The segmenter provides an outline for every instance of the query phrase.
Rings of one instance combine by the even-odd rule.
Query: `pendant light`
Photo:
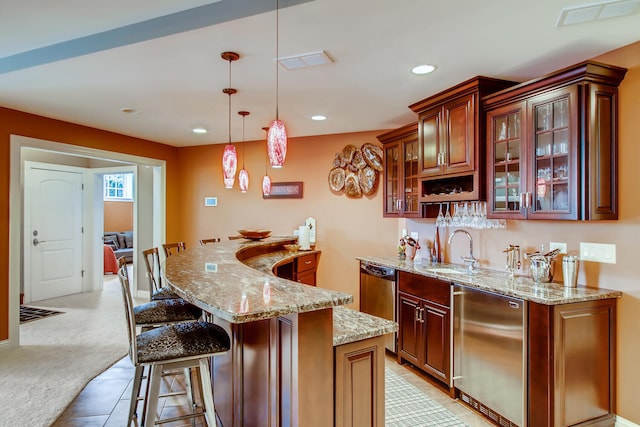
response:
[[[275,168],[281,168],[284,164],[287,148],[287,134],[284,123],[280,120],[278,115],[279,75],[278,71],[279,67],[279,5],[278,0],[276,0],[276,118],[271,123],[268,132],[267,145],[267,149],[271,166]]]
[[[249,176],[248,172],[245,168],[244,164],[245,160],[245,137],[244,133],[245,129],[245,117],[250,114],[248,111],[239,111],[238,114],[242,116],[242,151],[243,161],[242,168],[239,173],[238,177],[240,189],[242,193],[246,193],[248,189],[249,183]]]
[[[265,161],[265,174],[262,181],[262,186],[263,196],[267,196],[270,194],[271,190],[271,180],[267,173],[268,169],[268,161],[269,159],[267,154]],[[263,127],[262,129],[267,132],[269,131],[269,127]]]
[[[237,168],[237,154],[235,146],[231,142],[231,95],[237,93],[236,89],[231,88],[231,62],[239,59],[239,54],[232,52],[224,52],[221,54],[221,58],[229,62],[229,87],[222,90],[228,96],[228,142],[223,151],[222,163],[225,188],[229,189],[233,187]]]

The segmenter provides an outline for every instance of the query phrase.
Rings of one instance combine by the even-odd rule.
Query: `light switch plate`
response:
[[[411,232],[410,235],[410,237],[414,239],[416,241],[418,241],[419,237],[419,236],[418,232]]]
[[[566,243],[554,242],[550,242],[549,245],[549,250],[551,251],[558,248],[559,250],[560,248],[560,254],[567,254],[567,245]]]
[[[594,243],[580,242],[580,259],[584,261],[591,261],[616,264],[616,245],[614,244]]]

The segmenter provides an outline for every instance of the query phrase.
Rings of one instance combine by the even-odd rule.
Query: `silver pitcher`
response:
[[[525,257],[529,259],[530,263],[530,276],[535,283],[548,283],[552,282],[554,274],[554,260],[560,249],[556,249],[545,254],[538,252],[526,254]]]

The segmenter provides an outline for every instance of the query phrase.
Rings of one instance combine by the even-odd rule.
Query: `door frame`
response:
[[[162,160],[68,144],[11,134],[10,141],[9,229],[9,339],[0,343],[0,349],[19,347],[19,300],[22,281],[23,249],[23,232],[24,168],[23,149],[28,148],[92,159],[113,161],[136,166],[138,170],[150,168],[153,179],[144,181],[145,188],[135,188],[133,194],[144,191],[155,195],[151,204],[152,210],[140,209],[134,201],[134,235],[139,224],[153,224],[152,232],[144,233],[134,241],[134,248],[157,246],[165,240],[166,216],[166,162]],[[86,245],[87,256],[84,262],[87,268],[102,264],[103,251],[101,243],[97,241],[95,245]],[[85,239],[96,234],[97,227],[88,222],[85,231]],[[141,251],[134,252],[134,265],[143,266]],[[139,279],[145,277],[143,269],[138,268],[135,276]],[[95,271],[88,276],[95,277]]]

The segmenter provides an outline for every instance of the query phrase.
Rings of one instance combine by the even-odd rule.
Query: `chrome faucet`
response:
[[[461,257],[464,262],[469,264],[468,267],[470,272],[474,270],[475,264],[477,260],[473,255],[473,242],[472,237],[466,230],[462,229],[457,229],[449,236],[448,241],[450,247],[453,237],[458,233],[464,233],[468,237],[469,241],[469,255],[466,257],[463,256]]]

